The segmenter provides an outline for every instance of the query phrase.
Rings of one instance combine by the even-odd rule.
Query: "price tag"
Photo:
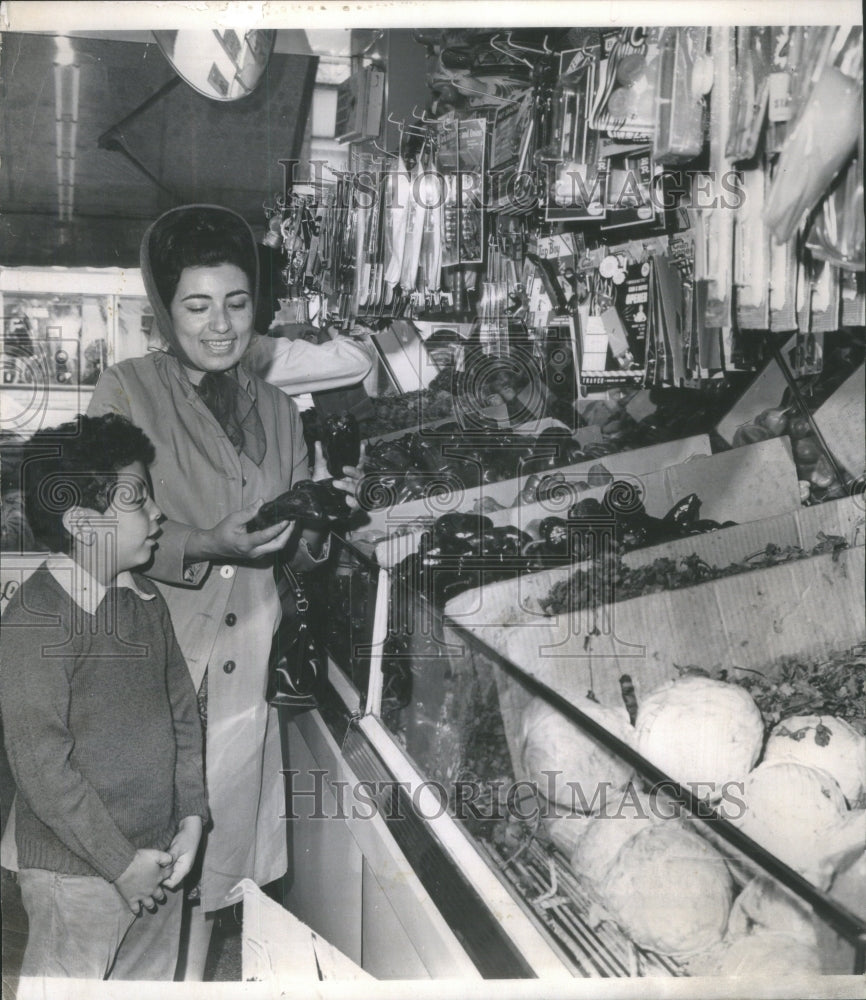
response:
[[[583,371],[604,371],[606,367],[608,347],[608,336],[601,316],[593,315],[587,317],[583,331],[581,367]]]
[[[775,72],[770,74],[769,83],[768,120],[772,122],[786,122],[790,120],[791,114],[790,83],[791,76],[786,72]]]

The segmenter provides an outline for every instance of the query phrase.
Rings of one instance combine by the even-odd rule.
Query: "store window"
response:
[[[0,268],[0,473],[0,551],[25,553],[39,549],[24,518],[19,474],[23,445],[36,429],[63,424],[86,410],[91,393],[105,367],[127,358],[141,356],[154,346],[152,311],[144,293],[140,272],[134,269]]]
[[[3,386],[47,385],[53,388],[76,387],[80,385],[94,385],[107,362],[111,304],[109,297],[100,295],[57,295],[41,294],[6,294],[3,298],[3,338],[0,352]]]
[[[307,36],[311,46],[319,58],[309,123],[310,161],[323,160],[336,170],[348,169],[348,148],[335,140],[337,101],[337,87],[351,74],[350,47],[350,30],[335,31],[308,31]]]

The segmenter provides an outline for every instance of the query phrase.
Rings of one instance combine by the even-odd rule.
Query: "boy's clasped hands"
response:
[[[202,831],[202,821],[200,816],[188,816],[180,821],[179,828],[166,852],[148,848],[138,849],[131,863],[114,884],[133,913],[139,914],[142,906],[152,912],[166,899],[165,890],[173,890],[177,888],[192,868]]]

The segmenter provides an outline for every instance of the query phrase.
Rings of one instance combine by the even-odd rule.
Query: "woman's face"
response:
[[[237,363],[247,348],[253,331],[254,311],[249,281],[245,273],[235,264],[224,263],[219,265],[190,267],[183,269],[173,300],[170,305],[170,313],[177,342],[187,364],[202,372],[216,372],[229,370]]]

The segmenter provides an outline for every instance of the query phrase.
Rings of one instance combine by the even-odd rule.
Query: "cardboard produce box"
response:
[[[862,365],[814,412],[814,419],[830,450],[846,471],[856,478],[866,472],[866,373],[866,368]]]
[[[755,378],[729,411],[717,424],[716,431],[728,444],[732,444],[736,431],[742,426],[750,423],[765,410],[779,407],[788,384],[781,369],[775,359],[771,359]],[[797,340],[796,336],[788,341],[782,349],[783,354],[790,352]]]
[[[297,989],[299,983],[318,985],[321,981],[373,981],[374,978],[281,905],[267,897],[251,879],[243,879],[233,889],[231,899],[243,903],[242,968],[244,981],[265,981],[275,986],[286,981]]]
[[[833,455],[845,470],[855,478],[866,472],[866,373],[866,367],[860,365],[811,416]],[[772,359],[716,427],[717,434],[732,445],[737,429],[753,423],[763,411],[781,407],[788,384],[777,362]],[[794,337],[783,350],[787,352],[795,342]]]
[[[569,579],[574,568],[561,568],[498,583],[458,595],[446,604],[445,614],[531,676],[536,677],[567,698],[585,697],[590,689],[603,705],[621,705],[620,675],[632,677],[638,701],[664,683],[679,676],[679,667],[696,666],[711,672],[724,667],[731,676],[742,670],[773,672],[783,657],[800,657],[806,661],[866,640],[866,601],[864,548],[862,544],[846,551],[797,560],[687,587],[554,616],[542,614],[540,602],[546,599],[554,583]]]
[[[694,492],[702,499],[701,517],[719,521],[751,522],[772,517],[800,509],[800,492],[788,440],[779,438],[761,442],[716,455],[696,456],[680,464],[639,474],[623,471],[619,459],[627,456],[605,456],[597,460],[616,476],[628,479],[642,490],[646,510],[653,516],[661,517],[682,497]],[[565,517],[573,501],[567,496],[554,496],[545,501],[492,511],[487,515],[495,525],[513,525],[527,532],[538,521],[549,516]],[[418,548],[422,530],[392,536],[378,542],[375,549],[379,564],[390,569]],[[735,530],[731,528],[703,536],[693,536],[684,540],[685,552],[696,551],[696,542]],[[607,485],[580,492],[579,498],[603,499]],[[798,535],[792,521],[790,531],[779,536],[779,544],[797,544]],[[567,482],[577,482],[585,476],[563,469]],[[638,557],[643,553],[656,552],[649,559],[656,558],[662,545],[629,554]],[[459,511],[472,512],[473,502],[467,497]],[[425,513],[428,519],[439,515],[428,508]],[[399,507],[400,514],[410,504]]]
[[[828,536],[834,535],[844,538],[850,546],[863,545],[866,534],[866,517],[863,496],[853,496],[809,507],[801,507],[766,518],[741,524],[717,531],[675,540],[661,545],[634,550],[625,554],[623,558],[626,564],[633,567],[650,564],[657,558],[679,559],[694,553],[712,565],[723,566],[740,561],[762,551],[771,543],[780,547],[797,546],[806,549],[815,544],[820,532]]]

